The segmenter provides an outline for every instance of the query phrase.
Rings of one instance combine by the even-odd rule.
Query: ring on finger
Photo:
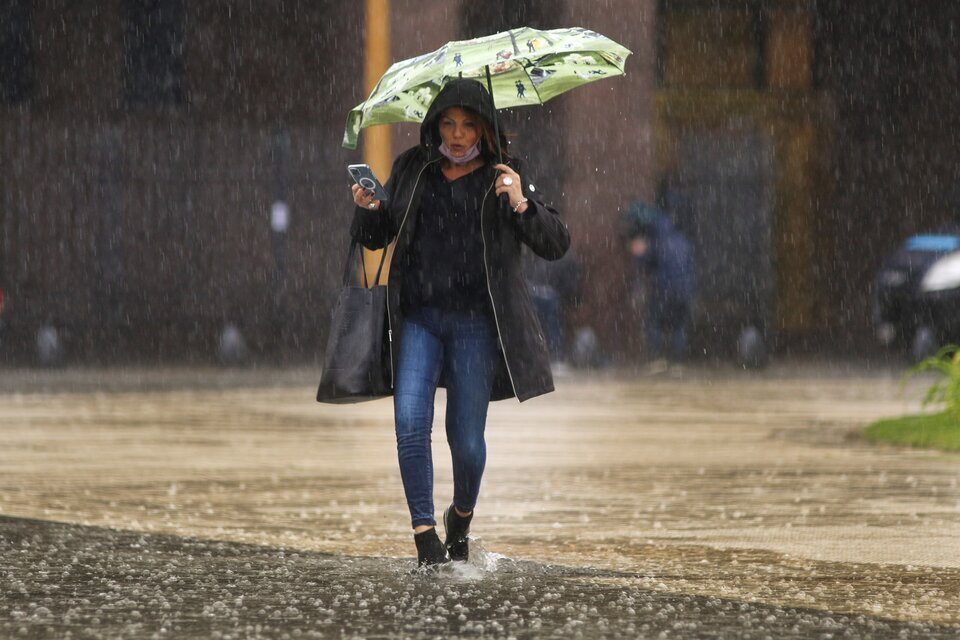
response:
[[[513,180],[511,177],[507,176],[503,178],[503,185],[506,186],[510,186],[513,184]]]

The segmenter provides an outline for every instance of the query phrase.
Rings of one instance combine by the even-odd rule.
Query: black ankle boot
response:
[[[444,546],[440,541],[435,528],[430,529],[414,535],[418,558],[418,566],[422,567],[426,566],[442,564],[451,561]]]
[[[449,553],[450,560],[467,561],[469,554],[469,547],[468,538],[470,523],[474,513],[467,516],[462,516],[457,513],[454,506],[450,505],[443,514],[446,536],[444,545]]]

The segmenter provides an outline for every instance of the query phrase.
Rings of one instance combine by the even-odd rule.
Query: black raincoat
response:
[[[521,177],[529,208],[522,214],[514,213],[504,197],[496,197],[494,185],[497,173],[492,165],[496,163],[496,150],[484,154],[488,161],[480,170],[487,185],[481,207],[481,224],[487,285],[499,339],[502,357],[491,395],[491,401],[514,397],[522,401],[552,391],[554,387],[544,335],[529,297],[521,265],[521,248],[524,243],[543,259],[556,260],[563,256],[570,244],[569,232],[554,209],[541,201],[539,193],[514,159],[504,159]],[[455,106],[473,109],[492,123],[497,114],[487,89],[474,80],[456,79],[449,82],[434,99],[421,126],[421,143],[399,155],[393,165],[390,178],[385,186],[390,198],[374,211],[357,207],[351,229],[352,236],[368,249],[379,249],[396,240],[388,282],[388,317],[391,336],[391,354],[394,371],[399,351],[403,320],[400,302],[401,297],[403,254],[409,247],[420,216],[419,205],[424,183],[423,174],[427,166],[441,161],[437,120],[445,109]],[[507,144],[501,134],[501,145]]]

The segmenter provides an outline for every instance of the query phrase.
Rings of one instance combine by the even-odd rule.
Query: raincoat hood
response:
[[[432,154],[436,153],[441,141],[437,124],[440,116],[446,108],[455,107],[466,108],[476,112],[486,119],[492,126],[496,126],[500,133],[500,143],[505,155],[507,142],[497,117],[495,105],[491,96],[485,87],[474,79],[456,78],[446,83],[431,104],[421,125],[420,134],[421,145]],[[496,157],[496,149],[483,151],[487,157]]]
[[[634,201],[629,204],[620,221],[620,234],[627,238],[632,238],[638,235],[644,235],[659,234],[664,235],[673,231],[673,225],[668,216],[663,213],[657,206],[639,201]]]

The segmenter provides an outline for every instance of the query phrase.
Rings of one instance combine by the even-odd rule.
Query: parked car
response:
[[[941,345],[960,340],[960,227],[950,227],[933,233],[910,236],[902,246],[884,261],[876,276],[873,313],[878,339],[882,344],[909,351],[912,359],[919,360],[930,355]]]

